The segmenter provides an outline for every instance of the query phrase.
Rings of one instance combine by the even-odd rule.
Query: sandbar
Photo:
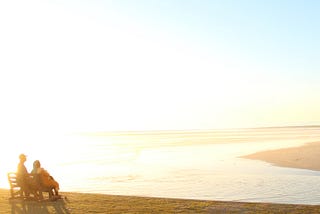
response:
[[[240,156],[243,158],[258,160],[264,161],[272,164],[277,166],[284,167],[296,168],[313,170],[320,171],[320,142],[311,142],[298,147],[285,148],[281,149],[264,151],[258,152],[244,156]]]

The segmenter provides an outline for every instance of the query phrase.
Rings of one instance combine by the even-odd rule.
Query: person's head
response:
[[[39,160],[37,160],[33,162],[33,167],[36,168],[40,168],[41,165]]]
[[[27,156],[24,154],[20,154],[19,156],[20,162],[25,162],[27,160]]]

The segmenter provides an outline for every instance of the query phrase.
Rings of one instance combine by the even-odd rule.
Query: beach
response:
[[[88,194],[80,193],[62,192],[63,199],[53,202],[17,201],[13,203],[9,202],[9,190],[5,189],[0,189],[0,214],[13,213],[62,213],[119,213],[320,213],[320,205],[298,205],[267,203],[254,203],[238,202],[218,201],[196,200],[175,199],[146,197],[124,196],[97,194]]]
[[[312,143],[307,143],[301,146],[288,148],[284,148],[280,149],[264,151],[251,154],[241,157],[245,158],[259,160],[267,162],[277,166],[295,168],[306,169],[320,171],[320,142],[310,142]]]
[[[62,199],[57,201],[52,202],[44,201],[40,202],[34,201],[9,201],[10,195],[8,189],[0,189],[0,213],[93,213],[320,213],[320,205],[289,204],[273,203],[240,202],[232,201],[202,200],[181,199],[152,197],[148,197],[126,196],[102,194],[62,192]],[[265,151],[243,156],[245,158],[266,161],[278,166],[316,170],[320,170],[319,161],[320,142],[313,142],[297,147],[287,148]]]
[[[300,134],[297,129],[275,130],[261,130],[227,134],[223,133],[224,138],[232,143],[218,143],[210,144],[205,142],[220,141],[220,133],[191,133],[149,134],[146,139],[146,143],[152,139],[153,144],[140,144],[138,155],[132,156],[137,153],[136,147],[131,149],[130,145],[105,144],[112,141],[104,141],[99,144],[90,139],[87,144],[83,142],[83,146],[90,145],[92,154],[111,152],[117,154],[117,149],[121,149],[121,154],[129,154],[123,157],[118,156],[103,163],[90,161],[91,155],[85,163],[93,164],[90,169],[107,169],[108,174],[95,174],[91,172],[92,177],[84,179],[80,183],[78,175],[77,179],[70,177],[56,176],[63,185],[62,194],[64,199],[54,202],[17,201],[13,203],[9,202],[9,190],[5,187],[0,187],[0,213],[167,213],[320,213],[318,186],[320,147],[320,140],[305,137],[315,133],[313,130],[306,132],[302,129]],[[183,142],[189,140],[196,143],[203,139],[203,144],[170,145],[162,146],[163,143],[172,141],[177,138]],[[126,171],[122,174],[113,173],[111,166],[119,170],[127,166],[137,171],[131,171],[131,176],[126,177]],[[78,163],[65,167],[62,163],[56,172],[74,169]],[[122,135],[116,137],[117,141],[125,137],[127,142],[133,136]],[[189,159],[194,154],[198,154],[198,159]],[[79,183],[72,188],[70,181]],[[113,166],[113,161],[121,159],[121,163],[116,162]],[[165,160],[170,160],[170,167],[166,164]],[[111,138],[103,136],[102,140]],[[155,169],[162,173],[157,174]],[[150,175],[144,172],[153,172]],[[147,137],[144,133],[141,137]]]
[[[197,200],[292,204],[319,205],[320,198],[319,187],[319,181],[320,171],[312,170],[295,165],[282,167],[267,161],[271,160],[241,158],[258,152],[285,151],[286,156],[282,154],[275,154],[276,161],[286,161],[290,160],[289,154],[292,149],[299,147],[299,152],[293,155],[291,159],[296,160],[295,155],[304,155],[304,158],[299,157],[300,162],[306,162],[311,157],[316,158],[308,162],[315,164],[319,155],[311,155],[317,151],[318,144],[305,144],[309,142],[320,142],[320,133],[318,127],[281,127],[273,128],[230,130],[142,132],[103,133],[98,135],[47,136],[51,141],[63,143],[63,150],[59,151],[59,160],[53,155],[40,154],[30,150],[25,151],[29,158],[26,164],[27,169],[31,169],[33,160],[38,159],[42,160],[43,165],[60,183],[62,192],[77,192],[95,194],[188,199]],[[6,173],[15,169],[16,165],[16,154],[10,154],[2,157],[2,162],[7,164],[0,166],[0,188],[8,188]],[[34,142],[27,145],[31,148],[40,147],[40,143]],[[67,152],[76,146],[78,148],[76,154]],[[309,153],[301,152],[309,149]],[[298,160],[291,162],[297,164]]]
[[[5,213],[320,213],[320,205],[310,205],[297,202],[290,203],[253,201],[249,202],[229,200],[207,200],[185,199],[162,197],[151,197],[131,196],[112,194],[79,193],[73,192],[62,192],[63,199],[53,202],[19,201],[9,202],[10,197],[9,190],[2,188],[0,191],[0,214]],[[320,171],[319,161],[320,153],[320,142],[312,142],[299,146],[286,148],[267,150],[247,155],[241,157],[249,160],[259,160],[270,163],[276,166]]]

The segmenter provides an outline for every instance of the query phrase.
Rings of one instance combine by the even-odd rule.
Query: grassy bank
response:
[[[0,189],[0,213],[78,213],[76,214],[87,213],[320,213],[320,205],[315,206],[307,205],[294,205],[280,204],[258,203],[227,202],[215,201],[191,200],[156,198],[138,197],[95,194],[71,193],[61,193],[66,199],[55,202],[24,202],[8,203],[9,191],[5,189]]]

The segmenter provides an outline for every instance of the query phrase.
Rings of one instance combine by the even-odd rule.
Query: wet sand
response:
[[[277,166],[286,167],[305,169],[314,170],[320,171],[320,142],[313,142],[311,143],[307,143],[303,146],[273,150],[259,152],[252,154],[247,155],[241,157],[244,158],[258,160],[268,162]]]

